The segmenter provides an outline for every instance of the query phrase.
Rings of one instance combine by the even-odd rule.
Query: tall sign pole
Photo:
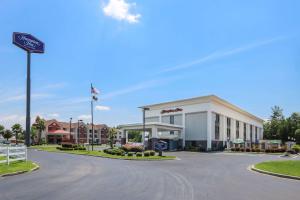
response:
[[[28,146],[30,146],[31,143],[30,138],[30,130],[31,118],[30,114],[31,108],[31,65],[31,54],[28,50],[27,52],[27,77],[26,94],[26,129],[25,144]]]
[[[30,131],[31,119],[30,115],[31,107],[31,80],[30,76],[31,72],[31,53],[44,53],[44,50],[45,46],[43,42],[39,40],[35,37],[29,34],[25,33],[14,32],[13,35],[13,44],[19,47],[27,52],[27,73],[26,94],[26,127],[25,142],[27,146],[30,146],[31,142],[30,141]]]

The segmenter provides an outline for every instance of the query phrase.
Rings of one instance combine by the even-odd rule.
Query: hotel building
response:
[[[205,96],[168,102],[149,105],[139,107],[144,111],[145,119],[145,129],[147,133],[143,141],[146,141],[148,148],[154,148],[154,144],[159,140],[163,140],[169,143],[169,150],[184,149],[184,148],[193,147],[208,151],[213,150],[219,150],[236,145],[250,147],[254,144],[258,144],[259,140],[263,140],[263,120],[256,116],[214,95]],[[144,124],[132,124],[120,125],[120,129],[122,133],[122,143],[128,142],[128,131],[133,130],[144,131]]]
[[[59,144],[62,142],[72,142],[74,143],[78,141],[78,142],[82,144],[85,143],[92,143],[92,125],[81,122],[71,123],[71,130],[70,127],[70,123],[66,122],[61,122],[54,119],[50,120],[46,120],[45,124],[46,128],[42,133],[42,138],[44,138],[46,142],[46,143],[53,144]],[[99,144],[106,144],[108,141],[108,127],[104,124],[94,124],[94,143]]]

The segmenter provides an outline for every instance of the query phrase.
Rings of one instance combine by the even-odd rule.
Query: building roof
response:
[[[45,121],[45,125],[48,126],[53,123],[55,122],[56,123],[62,128],[70,128],[70,123],[68,122],[62,122],[55,119],[50,119],[52,120],[47,120]],[[99,129],[107,127],[107,125],[105,124],[94,124],[94,129]],[[76,128],[78,126],[78,122],[75,122],[71,123],[71,128]],[[84,126],[86,126],[91,129],[92,127],[92,125],[87,123],[88,124],[84,123],[83,122]],[[81,122],[79,126],[83,125],[82,124]]]
[[[201,103],[205,103],[214,102],[220,104],[238,112],[256,120],[263,122],[264,120],[240,108],[217,96],[215,95],[210,95],[206,96],[203,96],[185,99],[178,100],[160,103],[142,106],[138,108],[140,108],[144,109],[145,108],[161,109],[161,108],[173,106],[181,106],[195,104]]]

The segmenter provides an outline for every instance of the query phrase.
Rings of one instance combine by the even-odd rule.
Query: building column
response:
[[[230,139],[233,143],[233,141],[236,137],[236,120],[231,118],[231,137]]]
[[[225,145],[227,141],[227,123],[226,116],[222,115],[222,122],[223,124],[222,129],[223,141],[223,145]]]
[[[207,112],[207,151],[210,151],[211,150],[212,136],[212,127],[211,129],[212,123],[212,113],[209,109]]]
[[[121,129],[121,143],[122,145],[126,144],[126,133],[125,135],[126,130],[125,129]]]

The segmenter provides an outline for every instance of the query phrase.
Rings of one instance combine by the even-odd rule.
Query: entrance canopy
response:
[[[170,124],[166,123],[153,122],[149,122],[145,124],[145,131],[150,133],[149,136],[149,138],[162,138],[160,139],[166,138],[173,139],[178,138],[176,139],[181,139],[181,133],[183,129],[183,127],[179,125]],[[122,133],[122,138],[126,138],[126,142],[128,142],[128,131],[135,130],[139,131],[143,131],[144,126],[143,125],[142,123],[135,123],[137,124],[132,124],[120,125],[120,129]],[[171,132],[173,133],[175,132],[179,134],[170,134]],[[141,139],[144,141],[144,138]]]

